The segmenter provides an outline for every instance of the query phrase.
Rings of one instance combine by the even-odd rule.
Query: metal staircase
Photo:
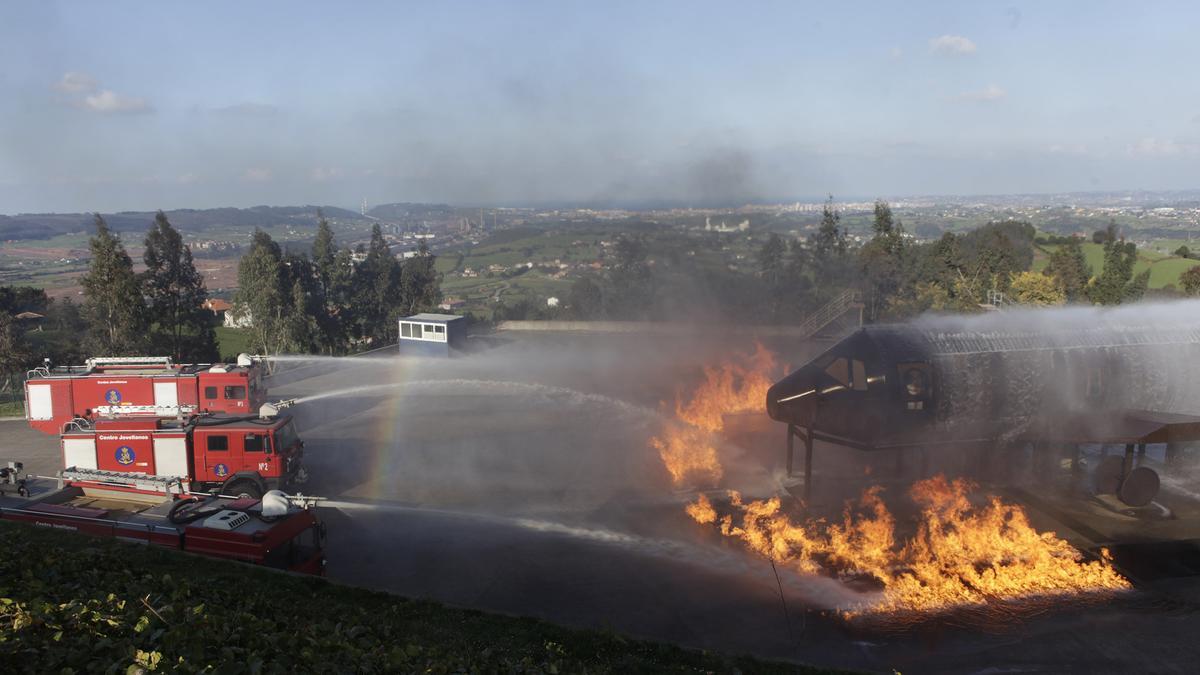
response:
[[[858,310],[858,325],[862,324],[862,310],[864,306],[857,290],[850,289],[843,292],[809,315],[798,327],[805,337],[812,337],[850,311]]]

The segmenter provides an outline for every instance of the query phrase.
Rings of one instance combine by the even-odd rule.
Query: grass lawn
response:
[[[7,402],[0,402],[0,417],[18,416],[19,417],[25,414],[23,401],[9,401]]]
[[[237,354],[244,352],[252,354],[250,333],[248,329],[219,326],[215,328],[215,332],[218,346],[218,351],[222,358],[235,358]]]
[[[195,557],[175,551],[0,521],[0,622],[0,659],[14,668],[42,672],[140,672],[144,670],[267,673],[317,672],[702,673],[727,672],[754,673],[820,672],[799,666],[683,649],[606,632],[569,629],[539,620],[496,615],[334,584],[322,579],[289,575],[230,562]]]
[[[1196,265],[1200,265],[1199,261],[1163,255],[1153,251],[1138,250],[1138,261],[1135,266],[1134,275],[1138,274],[1149,268],[1151,272],[1149,288],[1159,289],[1169,285],[1179,286],[1179,278],[1181,274]],[[1091,242],[1081,244],[1084,254],[1093,276],[1099,275],[1103,268],[1104,246]],[[1046,253],[1036,255],[1033,267],[1033,271],[1042,271],[1049,262],[1049,254],[1055,250],[1057,246],[1048,245],[1043,247]]]

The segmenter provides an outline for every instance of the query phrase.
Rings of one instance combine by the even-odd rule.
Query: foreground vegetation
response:
[[[513,618],[340,586],[320,579],[282,574],[229,562],[203,560],[177,552],[0,522],[0,535],[6,543],[0,550],[0,659],[8,672],[133,672],[166,670],[224,672],[462,672],[595,673],[618,672],[817,672],[792,665],[705,653],[593,631],[573,630],[529,618]]]

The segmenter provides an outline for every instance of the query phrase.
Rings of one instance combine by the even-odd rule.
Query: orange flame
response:
[[[881,498],[879,486],[864,490],[858,512],[847,506],[842,524],[829,524],[816,520],[798,524],[780,512],[779,497],[745,503],[737,493],[730,493],[730,513],[722,517],[704,495],[686,509],[698,523],[716,522],[723,535],[740,539],[752,551],[802,572],[832,571],[844,576],[868,576],[883,586],[882,594],[860,607],[851,608],[848,614],[940,611],[960,606],[1018,599],[1128,589],[1130,584],[1104,559],[1087,562],[1077,550],[1051,532],[1039,533],[1030,525],[1022,508],[991,496],[983,506],[973,506],[967,495],[975,486],[962,479],[950,481],[941,475],[915,483],[909,493],[920,508],[919,526],[916,535],[899,545],[894,536],[895,520]]]
[[[840,523],[795,519],[784,513],[781,498],[746,501],[737,492],[729,491],[729,503],[718,508],[703,494],[685,508],[697,523],[714,525],[722,535],[739,540],[751,551],[803,573],[833,572],[840,576],[872,579],[883,588],[880,594],[866,596],[863,605],[846,609],[845,615],[931,612],[995,602],[1122,590],[1131,586],[1118,574],[1105,554],[1101,560],[1085,560],[1080,552],[1051,532],[1038,533],[1021,507],[990,496],[979,506],[968,498],[975,486],[965,479],[949,480],[940,475],[915,483],[908,493],[919,509],[916,534],[902,542],[896,538],[896,520],[881,497],[881,486],[867,488],[856,505],[848,504]],[[726,414],[761,410],[776,367],[775,357],[761,345],[742,363],[726,363],[717,368],[705,368],[705,379],[687,402],[677,395],[675,420],[665,423],[661,436],[651,439],[676,486],[696,480],[716,483],[725,473],[716,452],[716,435],[723,430]]]
[[[685,403],[681,393],[677,393],[675,407],[676,422],[668,423],[660,436],[651,439],[650,444],[659,454],[676,487],[691,481],[713,485],[722,478],[724,472],[717,455],[715,435],[724,429],[724,415],[762,410],[776,367],[775,355],[758,343],[754,353],[745,358],[744,363],[726,363],[717,368],[704,368],[705,379]]]

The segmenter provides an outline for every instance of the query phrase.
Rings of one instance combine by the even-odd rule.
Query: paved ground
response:
[[[884,672],[1190,672],[1200,652],[1196,641],[1200,587],[1192,580],[1171,578],[1147,584],[1137,593],[1100,607],[1078,607],[998,625],[939,621],[896,635],[860,632],[829,616],[825,609],[851,591],[832,580],[780,571],[778,583],[770,565],[715,536],[680,513],[687,494],[674,494],[647,440],[659,427],[658,405],[694,377],[696,363],[714,363],[723,346],[703,339],[662,341],[651,337],[525,336],[472,358],[451,362],[422,362],[383,358],[290,364],[272,388],[273,396],[302,398],[293,410],[307,444],[314,493],[334,498],[322,513],[329,526],[329,576],[339,581],[468,606],[647,636],[699,647]],[[738,466],[731,479],[752,490],[771,491],[782,448],[781,438],[722,448],[727,460]],[[36,473],[56,470],[57,443],[16,423],[0,423],[0,461],[12,455]],[[817,448],[825,489],[815,501],[838,504],[840,486],[863,469],[827,448]],[[803,351],[783,354],[794,364],[805,358]]]

